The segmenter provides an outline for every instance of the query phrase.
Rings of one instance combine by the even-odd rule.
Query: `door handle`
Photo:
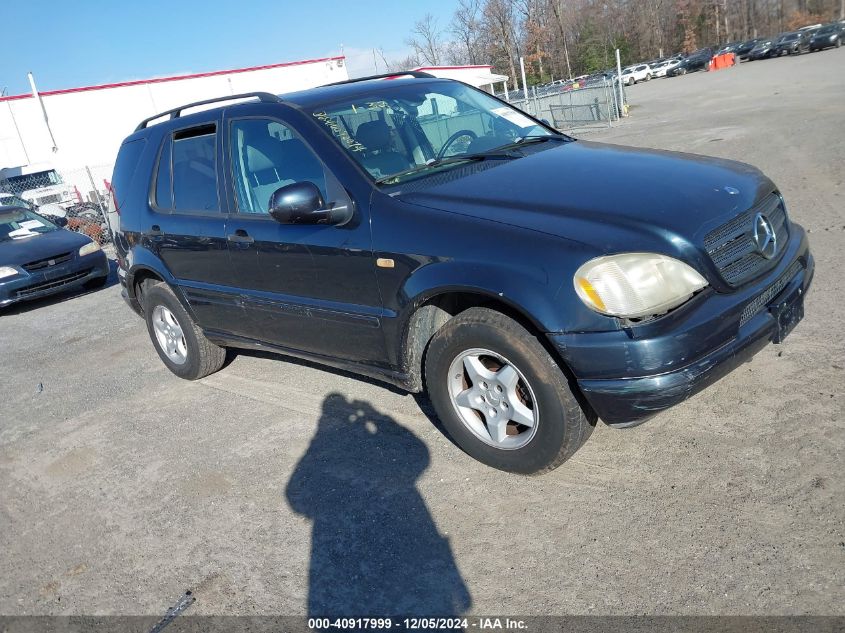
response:
[[[254,242],[254,239],[248,235],[247,231],[243,229],[237,229],[233,234],[229,234],[227,238],[229,242],[245,244],[250,244]]]

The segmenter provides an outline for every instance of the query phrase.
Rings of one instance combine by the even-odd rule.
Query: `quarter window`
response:
[[[171,171],[171,139],[169,135],[163,144],[159,159],[156,181],[156,191],[155,198],[156,206],[163,209],[171,209],[173,205]]]

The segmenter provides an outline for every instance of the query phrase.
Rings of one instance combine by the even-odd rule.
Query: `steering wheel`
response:
[[[470,130],[463,129],[452,134],[443,145],[437,154],[436,160],[441,160],[450,146],[458,139],[465,136],[469,137],[473,140],[477,139],[477,134]]]

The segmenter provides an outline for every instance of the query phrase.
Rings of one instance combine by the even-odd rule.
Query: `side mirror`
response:
[[[345,223],[352,217],[352,211],[349,205],[326,204],[318,187],[309,181],[302,181],[279,188],[271,196],[269,207],[269,213],[278,222],[284,224],[331,224],[336,225]]]
[[[65,217],[57,217],[53,219],[53,221],[56,225],[63,228],[67,226],[68,222],[67,218]]]

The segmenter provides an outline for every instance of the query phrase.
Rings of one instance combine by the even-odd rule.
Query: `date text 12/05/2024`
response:
[[[357,617],[358,618],[308,618],[308,628],[314,630],[347,629],[359,629],[388,630],[394,628],[401,628],[405,630],[441,630],[445,629],[466,630],[471,628],[479,630],[524,630],[528,627],[523,620],[508,618],[491,617],[461,618],[418,617],[401,619]]]

